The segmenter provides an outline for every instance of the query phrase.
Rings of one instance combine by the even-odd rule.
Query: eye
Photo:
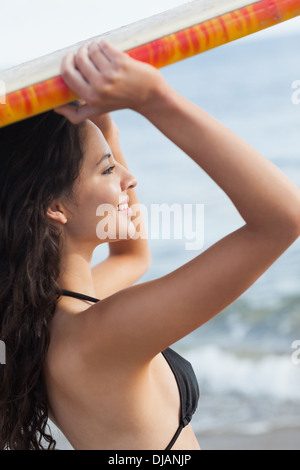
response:
[[[106,175],[107,174],[111,174],[115,167],[116,166],[111,166],[113,167],[109,167],[105,172],[101,173]]]

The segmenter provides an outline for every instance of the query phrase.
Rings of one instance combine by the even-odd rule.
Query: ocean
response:
[[[258,281],[233,304],[204,326],[174,345],[175,349],[192,363],[198,379],[201,395],[199,406],[192,423],[202,449],[300,449],[300,240],[298,240],[285,253]],[[300,187],[300,95],[293,86],[300,86],[300,67],[299,34],[282,37],[251,41],[243,39],[163,69],[162,73],[174,88],[230,128],[275,164],[295,183]],[[152,255],[152,266],[137,284],[159,278],[185,264],[222,238],[242,226],[244,222],[227,196],[207,174],[145,119],[131,111],[117,111],[113,116],[119,128],[122,147],[130,170],[138,180],[137,192],[140,202],[148,208],[153,204],[204,205],[203,247],[194,251],[186,249],[187,239],[173,236],[149,238]],[[93,264],[102,261],[108,254],[108,246],[101,246],[95,252]],[[71,448],[62,435],[58,435],[58,448],[65,449]]]

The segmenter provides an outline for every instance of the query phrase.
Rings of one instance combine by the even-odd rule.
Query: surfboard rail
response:
[[[0,73],[0,82],[5,84],[5,99],[0,100],[0,127],[2,127],[50,110],[56,107],[70,102],[78,98],[67,86],[60,75],[60,68],[61,60],[68,51],[77,51],[82,44],[97,39],[107,39],[120,50],[124,51],[134,58],[160,68],[185,59],[270,27],[300,15],[300,0],[195,0],[178,7],[159,14],[89,39],[34,60],[7,70]]]

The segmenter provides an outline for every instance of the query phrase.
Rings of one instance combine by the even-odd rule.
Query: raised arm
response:
[[[151,67],[133,60],[104,43],[98,51],[92,49],[88,55],[83,49],[75,60],[71,55],[66,61],[63,71],[64,77],[71,87],[86,100],[87,105],[76,113],[68,108],[62,108],[62,112],[75,121],[88,116],[97,110],[109,111],[126,107],[136,110],[149,120],[198,164],[227,194],[245,221],[245,225],[220,241],[188,263],[171,273],[159,279],[125,289],[107,299],[99,306],[94,307],[91,325],[101,321],[101,328],[107,333],[101,339],[102,347],[110,348],[110,344],[118,345],[113,352],[126,362],[144,362],[206,322],[226,308],[253,284],[285,251],[300,235],[300,190],[275,166],[245,142],[205,112],[176,93],[165,81],[160,73]],[[96,335],[95,341],[90,341],[91,354],[100,340]],[[86,82],[79,77],[79,71],[74,69],[74,59]],[[99,320],[98,311],[100,307],[104,313]]]
[[[293,183],[273,164],[243,140],[207,113],[181,96],[164,81],[154,95],[148,105],[141,108],[144,116],[197,163],[222,189],[229,197],[247,224],[248,228],[260,232],[266,231],[274,235],[278,234],[287,230],[291,221],[300,225],[300,189]]]

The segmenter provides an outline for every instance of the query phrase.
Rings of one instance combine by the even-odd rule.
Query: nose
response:
[[[122,192],[130,189],[134,189],[137,186],[138,182],[136,178],[130,173],[131,172],[124,167],[124,172],[121,179],[121,186]]]

